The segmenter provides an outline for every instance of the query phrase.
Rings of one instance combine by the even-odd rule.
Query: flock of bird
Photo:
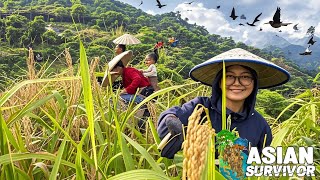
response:
[[[280,17],[281,15],[280,11],[281,11],[280,7],[277,7],[276,11],[274,14],[273,19],[266,23],[263,24],[270,24],[271,27],[275,28],[279,28],[283,26],[287,26],[293,23],[282,22]],[[310,39],[307,44],[308,44],[308,46],[304,53],[298,53],[301,55],[311,55],[312,51],[309,49],[311,45],[313,45],[316,41],[313,40],[313,34],[312,34]],[[261,20],[259,20],[259,19],[262,14],[263,13],[261,13],[257,15],[252,22],[252,23],[247,22],[246,24],[249,26],[256,26],[255,22],[256,23]],[[231,13],[229,17],[233,19],[231,20],[235,20],[240,16],[236,15],[236,11],[234,7],[233,6]],[[161,8],[168,5],[165,4],[161,4],[160,0],[156,0],[158,8]],[[300,30],[298,28],[298,24],[295,24],[292,28],[296,31]],[[247,19],[245,15],[243,13],[240,17],[240,19],[246,20]],[[191,4],[195,1],[190,1],[192,2],[185,2],[184,4],[192,5]],[[221,6],[219,5],[215,7],[218,9],[220,9]],[[245,24],[239,23],[240,26],[245,26]],[[143,1],[141,0],[140,7],[143,3]],[[260,31],[264,30],[260,27],[259,31]],[[186,10],[189,11],[193,11],[191,10]],[[282,32],[280,29],[279,32]]]

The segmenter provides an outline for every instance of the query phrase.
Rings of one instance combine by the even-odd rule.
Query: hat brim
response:
[[[266,60],[240,48],[236,48],[216,56],[203,63],[200,64],[191,69],[189,75],[193,80],[198,81],[206,85],[211,86],[218,72],[222,69],[224,60],[226,66],[237,65],[241,65],[249,67],[256,71],[258,79],[258,88],[262,89],[264,88],[268,88],[280,85],[285,83],[289,81],[290,77],[289,72],[277,65],[271,62]]]
[[[108,86],[109,84],[108,74],[112,75],[111,76],[111,82],[113,83],[120,75],[110,73],[111,71],[120,60],[121,60],[124,66],[126,67],[130,60],[132,59],[133,53],[130,49],[129,51],[126,51],[116,56],[108,63],[108,67],[105,72],[104,75],[101,85],[104,86]]]

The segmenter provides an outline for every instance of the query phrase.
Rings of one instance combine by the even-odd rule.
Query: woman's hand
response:
[[[127,93],[126,89],[124,89],[120,92],[120,96],[122,94],[127,94]]]

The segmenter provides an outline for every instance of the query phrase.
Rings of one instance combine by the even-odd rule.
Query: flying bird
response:
[[[297,31],[299,30],[297,26],[299,24],[295,24],[293,27],[294,30]]]
[[[260,27],[259,31],[262,31],[262,28]]]
[[[221,6],[219,5],[215,8],[219,9]]]
[[[252,24],[251,22],[251,24],[247,22],[248,25],[251,26],[256,26],[254,24],[259,21],[261,20],[257,19],[263,14],[261,12],[260,14],[256,16],[253,22]]]
[[[317,42],[313,40],[313,35],[308,42],[307,44],[314,45],[314,43]]]
[[[240,26],[244,26],[244,24],[240,23],[239,24]]]
[[[306,52],[300,53],[298,54],[302,55],[311,55],[312,51],[312,50],[309,49],[310,45],[309,45],[305,51]]]
[[[243,13],[240,18],[241,19],[246,19],[245,15]]]
[[[315,27],[314,26],[310,26],[308,29],[306,34],[308,35],[309,34],[313,36],[315,32]]]
[[[280,29],[279,32],[282,32]]]
[[[189,11],[193,11],[191,10],[186,10]]]
[[[285,23],[281,22],[280,17],[280,9],[281,11],[280,7],[277,7],[277,9],[273,17],[273,21],[270,21],[267,23],[264,24],[269,24],[274,28],[278,28],[282,26],[286,26],[290,24],[293,24],[291,23]]]
[[[194,1],[185,3],[183,4],[187,4],[191,5]]]
[[[160,1],[161,0],[155,0],[157,1],[157,5],[155,6],[159,6],[157,7],[161,8],[167,5],[162,5]]]
[[[141,0],[141,3],[139,5],[140,7],[143,3],[143,1]]]
[[[238,16],[235,15],[235,8],[233,7],[231,14],[229,17],[231,17],[234,21]]]

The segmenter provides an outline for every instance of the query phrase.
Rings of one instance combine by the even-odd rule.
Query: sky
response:
[[[256,45],[262,41],[266,37],[270,37],[270,35],[277,35],[284,38],[292,44],[298,44],[299,39],[307,39],[310,37],[306,35],[307,29],[311,26],[316,27],[315,35],[320,37],[320,0],[310,0],[306,1],[302,0],[196,0],[191,4],[184,4],[194,0],[160,0],[161,3],[168,5],[159,9],[156,5],[156,0],[143,0],[143,4],[139,6],[141,0],[118,0],[129,4],[150,14],[160,14],[172,11],[175,12],[180,10],[182,18],[189,18],[188,22],[192,24],[196,23],[198,25],[205,26],[209,33],[216,34],[226,37],[232,37],[236,42],[240,41],[250,45]],[[272,19],[277,7],[281,7],[281,21],[284,22],[293,23],[293,24],[279,28],[273,28],[268,24],[264,24]],[[256,23],[256,27],[244,26],[239,26],[239,23],[246,24],[248,21],[250,24],[259,13],[262,13],[259,19],[260,21]],[[232,20],[229,16],[233,7],[235,8],[235,13],[239,16],[236,20]],[[295,31],[292,27],[296,24],[298,24],[299,31]],[[246,17],[246,20],[239,18],[243,13]],[[258,30],[262,27],[262,31]],[[220,5],[219,9],[216,8]]]

